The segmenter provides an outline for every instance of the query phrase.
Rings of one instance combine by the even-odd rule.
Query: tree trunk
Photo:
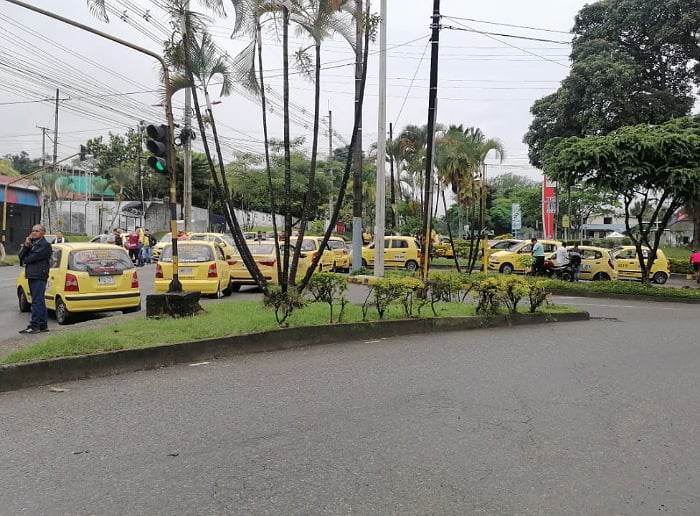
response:
[[[456,268],[458,273],[462,273],[461,272],[459,261],[459,257],[457,255],[455,248],[454,241],[450,224],[449,218],[447,215],[447,206],[445,196],[445,192],[446,191],[442,190],[442,199],[443,205],[445,212],[445,218],[447,225],[448,234],[450,241],[451,248],[452,250]]]
[[[284,146],[284,182],[285,180],[284,200],[285,235],[282,276],[280,280],[283,292],[287,292],[289,283],[289,263],[290,241],[292,230],[291,199],[291,164],[290,141],[290,122],[289,107],[290,101],[289,78],[289,11],[288,7],[282,6],[283,16],[283,112],[284,126],[283,130]],[[297,245],[300,246],[302,242],[297,241]]]
[[[355,106],[355,111],[353,129],[348,155],[346,159],[345,168],[339,191],[330,221],[321,243],[321,249],[325,248],[336,224],[343,204],[353,162],[353,155],[352,151],[359,137],[365,88],[366,83],[369,39],[369,35],[370,31],[366,30],[364,34],[363,60],[362,75],[360,83],[360,90],[359,101]],[[298,289],[301,292],[305,289],[319,262],[321,257],[321,253],[317,253],[314,257],[310,266]],[[365,14],[368,19],[370,10],[370,1],[367,0]]]
[[[319,131],[320,105],[321,49],[320,43],[316,43],[315,48],[315,95],[313,136],[311,158],[308,181],[308,187],[300,221],[299,234],[295,248],[290,273],[290,283],[295,285],[298,263],[303,239],[312,208],[315,186],[315,178],[317,162]],[[323,254],[323,248],[318,251]]]
[[[277,226],[276,215],[277,211],[273,186],[269,147],[269,142],[267,120],[266,106],[267,102],[265,88],[262,49],[262,35],[260,22],[258,17],[256,24],[258,53],[258,60],[262,114],[262,121],[264,138],[265,158],[266,170],[270,199],[270,208],[272,221],[274,245],[276,258],[277,277],[281,278],[282,265],[279,244],[279,235]]]

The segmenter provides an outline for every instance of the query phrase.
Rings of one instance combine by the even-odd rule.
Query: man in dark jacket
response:
[[[44,237],[46,231],[43,225],[35,225],[30,234],[26,239],[19,253],[20,265],[25,266],[25,275],[28,281],[31,297],[31,318],[30,325],[18,333],[22,334],[32,334],[48,331],[48,316],[45,301],[45,294],[52,254],[52,246]]]

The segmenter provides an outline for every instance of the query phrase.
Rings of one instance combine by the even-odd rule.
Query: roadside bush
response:
[[[684,260],[669,258],[669,262],[671,271],[671,273],[684,274],[693,274],[693,270],[688,260]]]
[[[350,276],[367,275],[372,275],[373,273],[374,272],[365,267],[360,267],[360,268],[354,271],[350,272]]]
[[[462,275],[454,272],[436,272],[430,274],[429,278],[425,285],[423,300],[418,309],[419,316],[422,308],[429,302],[433,314],[437,317],[435,306],[439,301],[451,302],[455,299],[461,301],[461,292],[465,285]]]
[[[581,282],[567,282],[549,279],[547,280],[538,280],[545,282],[550,291],[555,290],[559,292],[570,293],[592,293],[624,295],[646,297],[662,297],[686,299],[700,299],[700,289],[690,288],[657,287],[634,281]],[[535,281],[533,278],[528,281]]]
[[[363,320],[366,320],[370,306],[374,306],[377,311],[378,319],[382,320],[388,307],[393,303],[399,303],[403,306],[406,317],[411,317],[413,314],[413,302],[416,293],[423,288],[423,284],[419,279],[410,277],[402,278],[383,278],[373,285],[362,306]]]
[[[548,286],[548,282],[545,280],[539,280],[529,284],[528,294],[530,305],[530,312],[533,313],[537,311],[548,299],[549,295]]]
[[[345,295],[348,288],[348,281],[346,276],[328,272],[314,274],[309,282],[308,288],[315,301],[326,302],[329,306],[329,322],[334,323],[334,306],[339,305],[340,309],[336,322],[341,322],[345,308],[349,301]]]
[[[285,326],[285,322],[294,310],[305,307],[305,301],[301,293],[295,287],[284,293],[280,286],[270,286],[268,293],[263,300],[264,306],[274,308],[276,321],[281,326]]]
[[[511,314],[516,314],[518,305],[522,299],[530,295],[531,286],[522,278],[514,276],[503,276],[499,278],[501,285],[501,294],[503,302],[506,306]]]
[[[502,285],[499,278],[495,277],[490,277],[474,283],[474,288],[477,294],[477,299],[476,313],[488,316],[496,315],[499,312],[502,298]]]

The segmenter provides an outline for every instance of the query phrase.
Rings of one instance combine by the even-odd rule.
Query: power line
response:
[[[508,27],[547,32],[552,33],[564,34],[571,35],[571,31],[566,31],[543,28],[521,25],[502,23],[471,18],[461,17],[457,17],[444,15],[444,17],[449,18],[455,20],[461,20],[475,22],[485,24]]]
[[[497,36],[532,41],[552,43],[557,44],[570,46],[571,42],[560,41],[548,39],[530,37],[510,34],[502,33],[497,33],[477,30],[469,27],[458,22],[458,21],[451,18],[444,17],[453,21],[463,27],[456,27],[444,25],[441,27],[445,29],[476,33],[488,36]]]

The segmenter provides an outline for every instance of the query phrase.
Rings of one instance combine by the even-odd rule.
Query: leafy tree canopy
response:
[[[695,100],[692,89],[693,82],[700,85],[700,49],[698,42],[700,27],[700,0],[606,0],[585,6],[579,13],[575,21],[571,71],[558,91],[535,102],[531,109],[534,119],[524,140],[529,146],[530,161],[534,166],[541,167],[545,145],[551,138],[605,134],[624,126],[642,123],[659,123],[689,114]]]

